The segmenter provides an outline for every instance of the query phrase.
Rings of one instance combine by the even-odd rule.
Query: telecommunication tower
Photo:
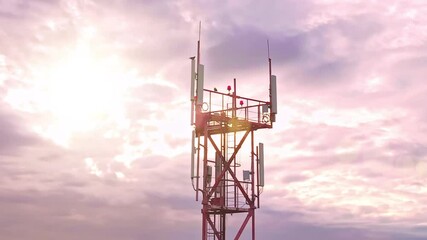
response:
[[[216,89],[212,90],[204,89],[204,66],[200,62],[200,34],[197,46],[197,57],[191,57],[191,124],[194,128],[192,135],[191,160],[191,179],[193,187],[196,192],[196,201],[202,200],[202,240],[225,240],[227,236],[235,236],[234,239],[239,239],[250,221],[252,226],[249,234],[252,240],[255,240],[255,209],[260,208],[260,190],[264,185],[264,147],[261,142],[255,147],[254,140],[254,131],[261,129],[272,128],[277,112],[277,97],[276,76],[272,75],[270,55],[268,59],[269,65],[269,101],[263,101],[245,97],[237,94],[236,78],[233,82],[233,87],[227,86],[227,92],[221,92]],[[244,219],[235,232],[226,234],[228,217],[233,214],[243,214]],[[240,153],[245,148],[250,152],[242,158]],[[242,171],[242,175],[237,173]]]

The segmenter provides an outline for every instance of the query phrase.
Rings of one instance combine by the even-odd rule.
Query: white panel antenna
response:
[[[200,64],[199,65],[197,76],[197,105],[199,105],[199,106],[203,104],[203,96],[204,78],[204,65]]]
[[[262,105],[262,113],[265,114],[263,113],[268,113],[268,106],[269,105],[266,104]]]
[[[196,76],[195,67],[195,57],[192,57],[191,60],[191,90],[190,94],[191,108],[191,125],[195,124],[194,123],[194,103],[195,85]]]
[[[195,88],[196,73],[195,70],[195,58],[194,57],[190,58],[191,60],[191,87],[190,100],[192,101],[194,100]]]
[[[250,171],[248,170],[243,170],[243,180],[246,181],[250,181]]]
[[[259,151],[258,155],[259,163],[259,186],[264,186],[264,145],[263,143],[259,143]]]
[[[277,84],[276,77],[275,75],[271,75],[270,81],[270,85],[271,103],[271,113],[273,114],[277,114]]]

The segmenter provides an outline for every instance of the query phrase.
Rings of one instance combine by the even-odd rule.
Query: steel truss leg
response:
[[[204,140],[203,177],[203,207],[202,211],[203,221],[202,232],[203,230],[202,240],[208,240],[208,228],[212,229],[215,239],[220,240],[225,240],[225,219],[226,213],[209,213],[209,201],[220,185],[221,181],[224,181],[225,174],[228,173],[249,205],[249,209],[246,217],[235,236],[235,240],[239,239],[244,231],[250,220],[251,220],[252,229],[251,230],[252,240],[255,240],[255,204],[254,179],[255,175],[254,160],[254,132],[251,130],[247,130],[235,148],[233,153],[229,159],[226,159],[224,151],[222,151],[223,143],[221,139],[221,148],[218,147],[211,135],[209,135],[205,131]],[[251,188],[252,194],[250,195],[245,190],[241,182],[237,179],[236,174],[232,169],[231,166],[249,134],[251,134]],[[214,185],[209,190],[207,183],[208,156],[207,155],[209,142],[212,145],[221,162],[222,168],[219,175],[215,179]],[[216,223],[216,218],[211,219],[211,214],[218,215],[220,216],[220,228],[217,229]]]

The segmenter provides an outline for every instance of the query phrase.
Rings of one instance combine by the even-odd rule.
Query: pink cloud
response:
[[[266,186],[261,197],[262,207],[258,212],[258,237],[265,239],[425,239],[427,153],[425,95],[426,5],[420,2],[401,3],[346,1],[287,1],[265,4],[253,1],[228,3],[179,1],[171,2],[124,0],[101,4],[90,1],[15,1],[0,3],[0,72],[0,208],[4,214],[0,218],[2,235],[10,239],[46,239],[61,236],[65,239],[172,239],[198,239],[200,230],[200,202],[195,202],[189,175],[190,128],[189,123],[189,57],[194,55],[199,20],[203,20],[202,41],[202,58],[206,65],[206,87],[224,88],[236,76],[241,94],[250,97],[267,98],[265,39],[270,38],[273,69],[279,80],[279,115],[274,130],[256,133],[258,140],[266,145]],[[46,100],[46,77],[59,82],[67,77],[78,78],[82,67],[63,76],[52,74],[55,68],[64,64],[82,46],[91,53],[92,62],[83,56],[78,63],[94,63],[103,74],[93,74],[72,93],[73,78],[59,86],[65,86],[61,96],[72,95],[64,105],[75,108],[76,116],[58,115],[57,108],[48,108],[59,99]],[[63,129],[67,144],[61,145],[50,135],[48,129]],[[112,75],[123,88],[102,86]],[[77,123],[89,123],[85,128],[73,127]],[[59,119],[68,121],[53,128]],[[107,101],[118,93],[120,97]]]

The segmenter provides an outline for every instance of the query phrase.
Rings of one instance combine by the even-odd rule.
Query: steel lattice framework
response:
[[[194,126],[192,145],[191,168],[191,177],[197,202],[201,196],[202,206],[202,240],[225,240],[227,236],[234,236],[234,239],[239,239],[251,221],[251,239],[255,240],[255,211],[260,205],[260,190],[264,185],[264,152],[262,142],[256,147],[254,143],[254,131],[261,129],[272,128],[277,111],[276,98],[276,77],[271,74],[271,59],[269,58],[270,97],[269,101],[262,101],[237,95],[236,79],[234,79],[233,87],[228,86],[228,93],[215,90],[203,89],[204,73],[204,66],[200,64],[200,41],[199,39],[197,59],[191,58],[192,65],[191,70],[191,125]],[[228,215],[239,214],[246,215],[235,233],[226,232]],[[239,178],[237,172],[243,169],[248,169],[243,171],[243,177]],[[250,151],[245,157],[240,157],[242,151]]]

